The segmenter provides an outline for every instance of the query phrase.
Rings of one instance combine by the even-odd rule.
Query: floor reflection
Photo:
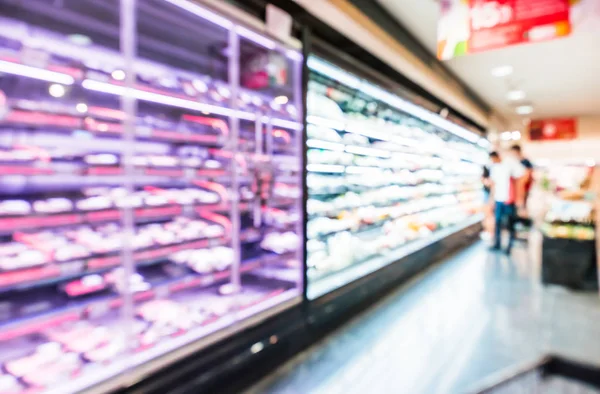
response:
[[[528,243],[522,243],[515,247],[511,256],[490,252],[482,241],[450,257],[418,278],[392,294],[323,341],[297,357],[252,389],[248,393],[376,393],[465,393],[482,379],[503,369],[551,352],[589,362],[600,363],[600,303],[597,294],[571,292],[562,288],[542,286],[539,281],[540,265],[539,238],[533,235]]]

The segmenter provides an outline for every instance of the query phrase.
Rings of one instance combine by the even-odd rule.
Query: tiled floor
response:
[[[600,364],[600,302],[596,294],[571,292],[559,288],[542,286],[539,282],[539,267],[536,244],[533,239],[529,249],[523,246],[514,249],[512,258],[488,252],[484,243],[478,243],[454,255],[386,298],[323,341],[284,365],[268,378],[249,390],[247,394],[275,393],[279,394],[428,393],[463,393],[471,391],[480,381],[509,367],[533,360],[546,353],[553,352],[576,359]]]

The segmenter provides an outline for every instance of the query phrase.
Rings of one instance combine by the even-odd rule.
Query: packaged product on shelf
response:
[[[438,234],[467,225],[477,219],[474,207],[480,204],[479,197],[481,164],[486,160],[486,151],[475,142],[481,137],[465,138],[408,113],[397,104],[400,99],[343,70],[316,57],[311,57],[308,62],[311,73],[308,92],[307,161],[308,214],[307,237],[308,297],[318,296],[345,284],[347,271],[368,273],[394,261],[415,242],[434,239]],[[355,81],[346,87],[344,81]]]

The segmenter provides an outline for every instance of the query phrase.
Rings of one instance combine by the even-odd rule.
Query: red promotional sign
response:
[[[468,42],[468,53],[478,52],[526,42],[549,40],[557,37],[569,35],[571,28],[569,17],[569,0],[470,0],[470,36]]]
[[[566,118],[564,119],[558,119],[536,120],[531,121],[529,127],[529,136],[531,141],[541,141],[564,140],[571,140],[577,138],[576,120],[572,118]]]

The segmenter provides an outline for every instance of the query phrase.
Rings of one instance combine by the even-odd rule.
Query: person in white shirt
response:
[[[515,238],[515,224],[517,217],[517,211],[524,209],[525,182],[526,168],[521,164],[517,158],[512,155],[508,154],[503,158],[496,152],[490,152],[490,158],[493,163],[490,170],[491,192],[494,201],[495,231],[494,243],[492,249],[497,250],[501,250],[501,238],[502,224],[506,223],[509,233],[509,240],[507,248],[505,250],[507,254],[510,254]]]

